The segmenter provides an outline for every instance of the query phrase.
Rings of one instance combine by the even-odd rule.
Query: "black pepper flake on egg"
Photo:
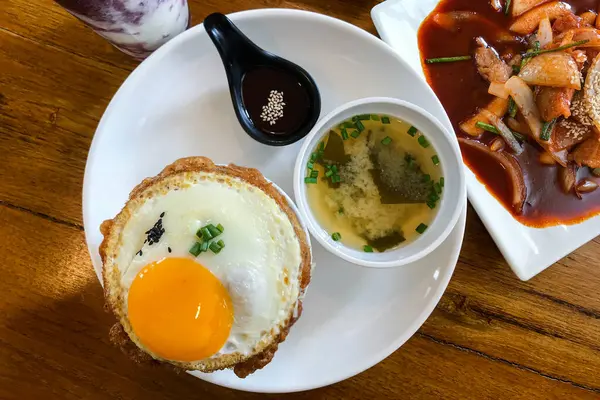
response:
[[[169,246],[168,248],[168,252],[171,253],[172,251],[172,250]]]
[[[139,250],[137,254],[137,255],[142,256],[143,254],[142,250]]]
[[[151,229],[145,232],[147,237],[144,243],[149,243],[147,244],[152,245],[159,242],[161,238],[165,231],[162,224],[162,219],[166,213],[162,212],[158,220]]]

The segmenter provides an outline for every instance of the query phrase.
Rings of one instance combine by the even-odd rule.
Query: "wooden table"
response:
[[[110,99],[137,63],[115,49],[49,0],[0,0],[0,306],[0,399],[144,399],[281,398],[232,391],[211,385],[190,376],[135,365],[108,342],[108,330],[114,318],[103,310],[103,297],[85,245],[81,211],[81,189],[87,152],[98,122]],[[495,399],[600,398],[600,243],[597,238],[530,281],[521,283],[512,273],[475,213],[470,209],[462,254],[454,276],[439,306],[418,333],[388,359],[360,375],[330,387],[288,396],[297,399],[443,398],[447,399],[488,398]],[[307,9],[339,17],[374,33],[369,13],[376,0],[229,0],[191,0],[193,26],[213,11],[230,12],[259,7],[287,7]]]

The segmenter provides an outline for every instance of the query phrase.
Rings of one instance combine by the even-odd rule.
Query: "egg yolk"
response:
[[[207,358],[220,350],[228,338],[233,321],[233,308],[229,294],[221,282],[205,267],[191,259],[179,258],[166,258],[161,261],[149,264],[139,272],[130,287],[128,298],[128,314],[133,330],[143,345],[162,358],[179,361],[193,361]]]

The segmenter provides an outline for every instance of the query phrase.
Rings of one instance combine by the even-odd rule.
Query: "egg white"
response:
[[[198,180],[190,181],[185,187],[150,198],[131,216],[123,231],[120,251],[115,262],[121,273],[121,283],[125,301],[124,308],[125,314],[127,309],[127,297],[130,285],[141,269],[149,263],[168,257],[182,257],[194,259],[212,272],[226,287],[231,297],[234,310],[234,322],[227,341],[220,351],[211,357],[232,353],[251,354],[260,341],[268,335],[279,332],[279,327],[299,295],[299,266],[301,262],[301,253],[299,241],[287,216],[272,198],[259,189],[239,179],[227,178],[228,185],[223,178],[212,174],[205,174]],[[199,228],[209,223],[222,224],[225,232],[218,237],[225,242],[225,247],[218,255],[208,251],[194,258],[188,251],[197,240],[196,233]],[[165,231],[159,242],[151,245],[144,243],[146,233],[157,221],[163,212],[162,224]]]

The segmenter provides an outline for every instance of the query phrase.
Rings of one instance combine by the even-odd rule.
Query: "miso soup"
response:
[[[313,150],[309,161],[305,180],[309,204],[316,218],[324,229],[328,231],[333,239],[353,248],[368,252],[381,252],[407,244],[424,234],[434,219],[443,194],[444,180],[439,158],[425,133],[403,121],[387,115],[357,115],[331,130]]]

